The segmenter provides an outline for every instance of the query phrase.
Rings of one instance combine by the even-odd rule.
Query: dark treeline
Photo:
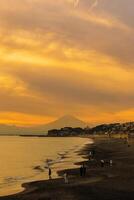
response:
[[[134,122],[130,122],[126,123],[121,123],[105,124],[99,125],[95,127],[91,128],[89,127],[83,128],[77,127],[79,128],[66,127],[59,129],[53,129],[48,131],[48,136],[73,136],[82,135],[93,134],[91,135],[98,134],[110,134],[123,133],[134,134]]]

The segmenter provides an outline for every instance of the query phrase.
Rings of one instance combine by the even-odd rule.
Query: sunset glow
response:
[[[107,1],[108,0],[95,1],[85,0],[81,1],[63,0],[5,0],[0,2],[0,100],[0,124],[12,124],[20,126],[28,126],[48,123],[63,115],[67,114],[76,116],[91,125],[102,123],[134,121],[134,36],[134,24],[133,20],[134,14],[132,8],[134,4],[131,0]]]

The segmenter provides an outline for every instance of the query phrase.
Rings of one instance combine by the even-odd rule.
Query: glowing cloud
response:
[[[93,124],[98,123],[130,120],[134,120],[134,94],[133,90],[134,80],[134,58],[133,54],[134,50],[134,25],[133,20],[134,13],[131,4],[132,0],[118,0],[118,6],[113,10],[115,1],[83,0],[60,0],[56,1],[52,0],[5,0],[0,2],[0,102],[0,123],[7,123],[21,125],[30,125],[47,123],[60,116],[67,114],[75,115],[84,120]],[[89,12],[89,6],[90,10],[95,12]]]
[[[89,10],[91,11],[98,6],[98,2],[99,4],[98,0],[92,0],[94,1],[90,7]]]
[[[79,4],[80,0],[68,0],[66,1],[74,5],[74,7],[77,7]]]

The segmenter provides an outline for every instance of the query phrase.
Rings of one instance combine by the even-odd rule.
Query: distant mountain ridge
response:
[[[51,129],[52,126],[54,130],[55,129],[56,129],[64,127],[74,127],[72,128],[78,127],[82,127],[82,128],[88,125],[84,122],[80,120],[75,117],[70,115],[65,115],[67,116],[64,116],[55,121],[48,124],[46,126],[48,130]]]
[[[0,127],[0,135],[18,135],[22,134],[27,135],[41,134],[43,135],[47,134],[48,130],[53,129],[59,129],[63,127],[73,127],[71,128],[79,127],[83,128],[87,126],[87,124],[73,116],[69,115],[66,115],[50,123],[38,126],[31,127],[25,128],[27,127],[20,127],[8,125],[5,125],[1,124]]]
[[[57,130],[61,129],[61,132],[67,132],[68,130],[72,132],[75,134],[77,134],[73,132],[77,132],[81,131],[84,133],[95,134],[114,133],[133,133],[134,135],[134,122],[119,123],[107,124],[103,124],[90,128],[87,127],[87,124],[80,120],[75,117],[68,115],[66,115],[50,123],[43,125],[32,127],[27,128],[23,127],[19,127],[15,126],[0,124],[0,135],[39,135],[46,136],[49,130],[57,129]],[[79,128],[83,129],[84,130],[80,130]],[[63,128],[66,127],[65,129]],[[74,131],[73,129],[74,127]]]

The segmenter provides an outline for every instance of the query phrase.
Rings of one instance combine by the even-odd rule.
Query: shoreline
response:
[[[37,181],[21,184],[25,189],[24,191],[17,194],[3,197],[0,197],[0,199],[7,200],[23,200],[27,199],[32,200],[64,200],[68,199],[70,200],[81,199],[79,200],[94,199],[92,200],[100,199],[115,200],[113,199],[129,200],[133,199],[134,191],[133,187],[134,183],[133,177],[134,171],[134,141],[132,138],[130,148],[125,144],[123,139],[105,138],[94,138],[95,143],[86,145],[83,150],[79,154],[84,158],[88,160],[83,162],[86,164],[87,172],[86,177],[80,177],[79,172],[79,168],[74,169],[68,169],[57,172],[60,176],[67,172],[69,176],[69,184],[65,184],[63,178],[54,179],[50,180]],[[111,159],[113,160],[113,165],[111,168],[107,162],[105,167],[101,169],[100,162],[101,159],[108,161]],[[95,159],[91,161],[88,161],[89,150],[95,149]],[[80,163],[76,163],[80,168],[81,162]]]
[[[90,142],[90,138],[88,141],[87,139],[81,140],[81,138],[77,140],[76,136],[75,138],[74,136],[72,141],[70,141],[70,139],[66,140],[72,142],[71,143],[71,145],[60,148],[56,152],[52,158],[51,153],[49,158],[48,153],[46,157],[40,157],[42,158],[42,162],[40,162],[40,160],[32,165],[30,167],[32,176],[25,176],[25,174],[23,173],[25,177],[25,178],[12,182],[6,182],[8,183],[4,185],[4,183],[2,186],[2,182],[1,180],[0,197],[13,195],[20,192],[25,191],[23,190],[26,189],[21,186],[25,183],[34,182],[32,181],[48,180],[48,163],[52,170],[52,178],[57,179],[55,178],[59,178],[59,176],[57,172],[59,170],[63,170],[67,168],[73,168],[77,167],[75,166],[73,161],[77,162],[82,161],[82,157],[77,154],[77,151],[80,151],[85,145],[86,144],[92,142],[92,139]],[[56,141],[59,140],[63,139],[61,138],[57,138]],[[11,176],[14,181],[16,179],[12,176]],[[65,140],[62,141],[64,141],[63,143],[67,141]],[[74,138],[75,140],[75,142],[73,142]]]

